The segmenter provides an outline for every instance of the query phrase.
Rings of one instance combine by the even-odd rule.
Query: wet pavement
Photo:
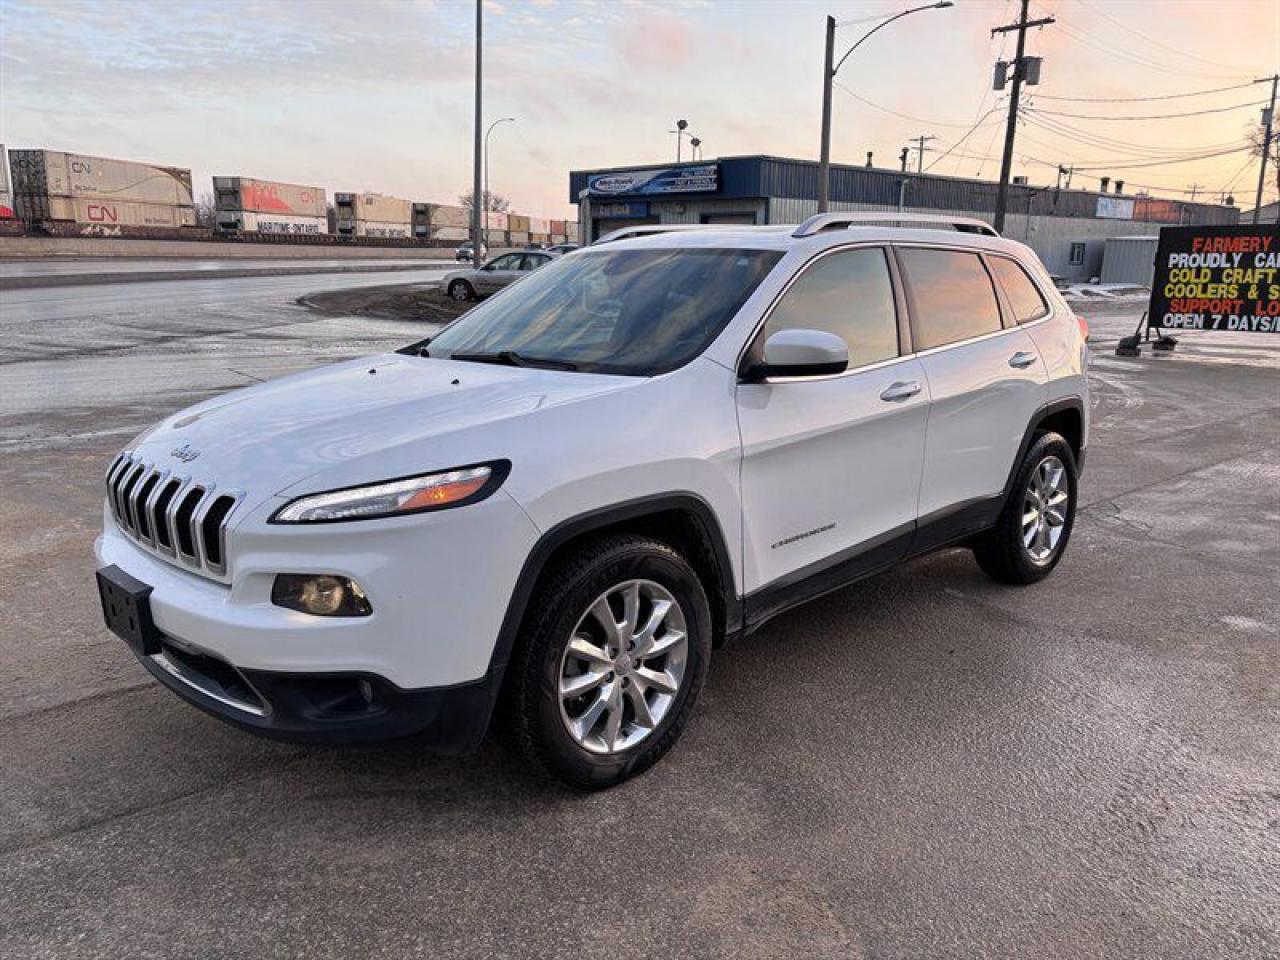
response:
[[[1094,431],[1074,538],[1060,568],[1045,583],[1019,591],[988,582],[963,550],[928,557],[789,613],[717,657],[695,721],[675,751],[645,777],[603,795],[579,796],[533,778],[493,743],[464,760],[431,757],[409,743],[363,751],[309,750],[262,742],[222,726],[158,688],[102,625],[91,578],[102,469],[132,434],[167,412],[228,388],[424,337],[420,324],[321,316],[291,303],[302,292],[386,279],[374,276],[175,282],[4,294],[0,308],[0,771],[0,957],[553,957],[1277,957],[1280,945],[1280,337],[1187,335],[1173,356],[1124,360],[1110,353],[1142,308],[1092,315]]]

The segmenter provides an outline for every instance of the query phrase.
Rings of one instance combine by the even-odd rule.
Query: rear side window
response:
[[[899,252],[913,304],[912,320],[916,350],[925,350],[999,330],[1002,326],[999,307],[992,281],[978,254],[959,251],[919,248],[904,248]]]
[[[1003,257],[995,257],[988,259],[991,267],[1001,285],[1019,323],[1026,323],[1046,316],[1049,312],[1048,306],[1039,290],[1021,266],[1014,261]]]
[[[786,329],[816,329],[832,333],[844,339],[849,347],[850,368],[897,357],[899,352],[896,306],[884,249],[862,248],[828,254],[812,264],[794,282],[772,312],[765,328],[765,337]]]

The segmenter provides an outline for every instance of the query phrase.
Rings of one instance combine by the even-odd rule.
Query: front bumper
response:
[[[440,753],[464,753],[476,747],[483,737],[492,711],[496,683],[483,679],[452,687],[404,689],[377,675],[352,673],[283,673],[238,668],[206,652],[166,637],[158,654],[137,656],[141,664],[160,682],[190,704],[238,728],[276,740],[321,745],[359,744],[413,736]]]
[[[123,534],[104,510],[104,531],[95,544],[99,567],[114,566],[150,588],[149,608],[164,648],[157,654],[139,652],[141,662],[153,676],[190,703],[241,728],[272,737],[305,742],[359,742],[419,734],[443,750],[463,750],[478,743],[490,713],[500,669],[493,664],[496,643],[517,577],[538,533],[525,513],[501,490],[487,500],[460,509],[358,523],[289,527],[244,523],[235,530],[229,573],[222,581],[198,575],[148,551]],[[272,604],[270,587],[280,572],[327,573],[349,577],[363,586],[374,610],[366,617],[314,617]]]

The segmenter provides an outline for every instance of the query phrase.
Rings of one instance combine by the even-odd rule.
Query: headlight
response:
[[[410,514],[466,505],[484,499],[500,486],[511,466],[508,461],[495,461],[441,472],[303,496],[285,505],[270,520],[275,523],[324,523]]]

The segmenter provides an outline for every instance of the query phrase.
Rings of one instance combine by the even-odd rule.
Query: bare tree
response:
[[[207,191],[200,194],[194,203],[196,224],[200,227],[211,228],[215,226],[216,220],[216,206],[213,194]]]
[[[484,209],[490,212],[504,213],[510,210],[510,202],[504,196],[491,192],[486,192],[484,196],[485,200]],[[458,197],[460,205],[467,208],[471,208],[473,201],[473,191],[468,191]]]

